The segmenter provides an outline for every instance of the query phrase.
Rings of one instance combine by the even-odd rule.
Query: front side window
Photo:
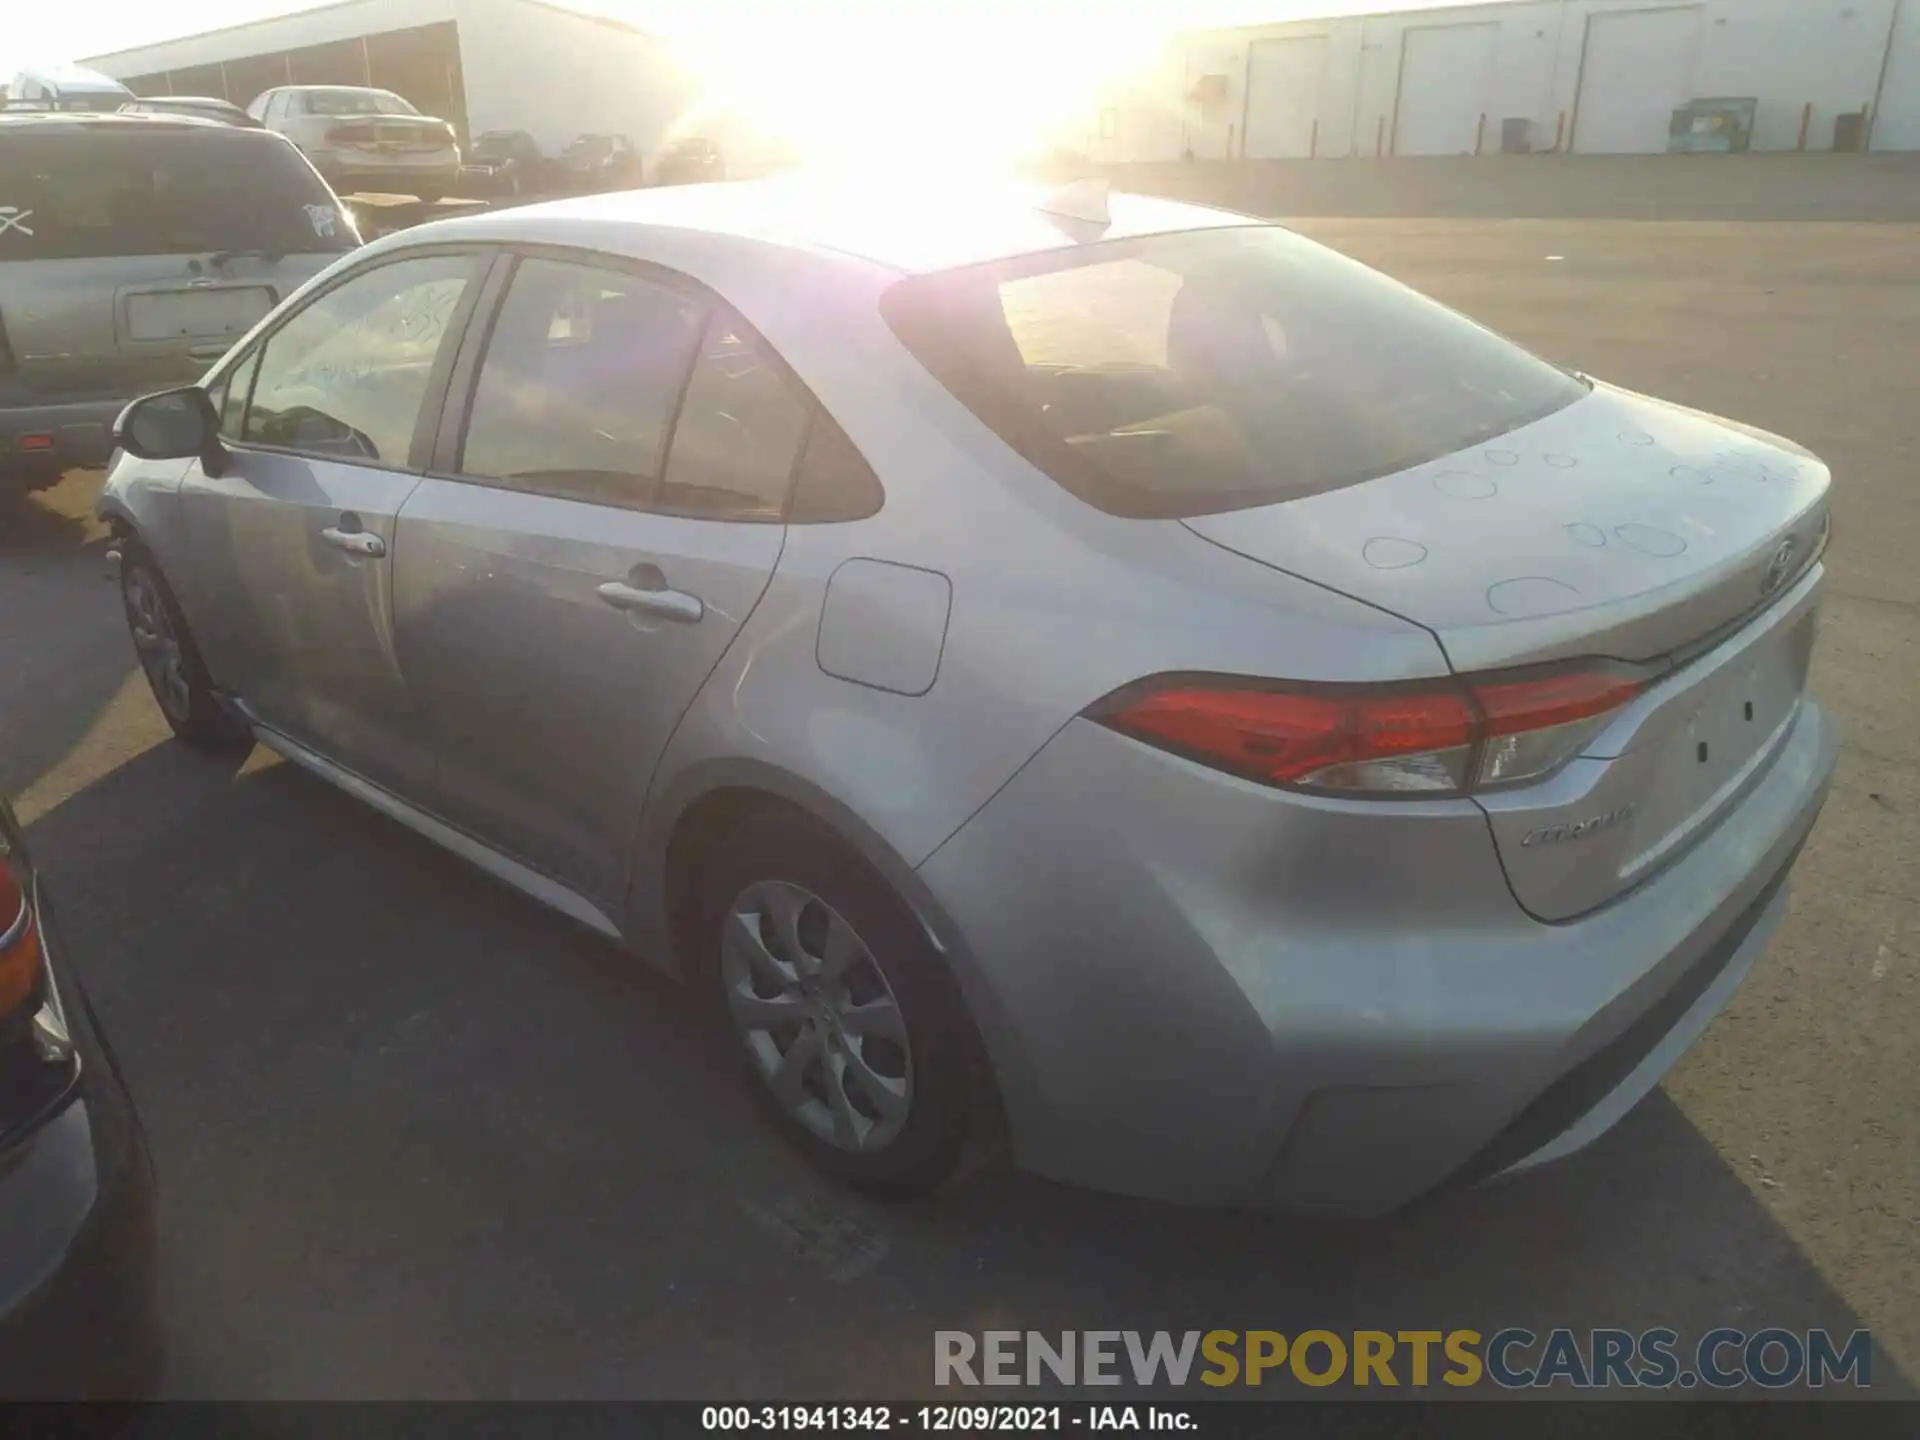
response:
[[[629,506],[651,504],[659,485],[667,438],[705,320],[706,305],[675,290],[626,273],[568,262],[527,258],[516,268],[477,377],[459,467],[461,475],[568,498]]]
[[[663,484],[654,507],[664,512],[705,518],[762,521],[779,520],[784,513],[798,455],[806,439],[812,406],[808,398],[773,359],[762,342],[732,315],[721,312],[710,325],[682,403]]]
[[[473,255],[437,254],[393,261],[360,273],[313,300],[266,339],[243,426],[243,441],[279,449],[388,466],[405,466],[433,367],[477,264]]]
[[[1585,383],[1393,280],[1279,227],[1246,225],[1082,246],[1013,262],[913,277],[897,283],[882,300],[886,321],[927,369],[1027,460],[1087,502],[1113,514],[1141,517],[1191,516],[1271,504],[1376,478],[1492,439],[1563,408],[1588,393]]]

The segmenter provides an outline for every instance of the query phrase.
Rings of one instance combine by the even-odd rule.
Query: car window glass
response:
[[[1088,503],[1122,516],[1175,518],[1270,504],[1370,480],[1487,441],[1564,408],[1588,393],[1585,383],[1378,273],[1278,227],[1249,225],[1087,245],[996,265],[912,277],[895,285],[881,303],[885,319],[927,368],[1028,460]]]
[[[252,443],[338,458],[396,466],[405,465],[431,370],[476,263],[469,255],[433,255],[391,262],[360,274],[318,297],[266,340],[242,437]]]
[[[823,409],[816,409],[795,480],[787,517],[795,523],[813,523],[862,519],[879,512],[884,502],[884,492],[876,474],[840,426]]]
[[[710,518],[774,521],[783,514],[797,456],[806,437],[810,406],[808,398],[774,360],[762,342],[733,317],[723,312],[710,325],[682,404],[664,481],[655,507],[665,512]]]
[[[73,259],[190,254],[250,248],[281,255],[342,252],[358,243],[334,196],[292,147],[277,136],[228,127],[130,128],[110,132],[9,134],[0,155],[0,214],[11,212],[13,223],[0,227],[0,260]]]
[[[632,275],[566,262],[526,259],[517,267],[478,374],[459,470],[465,475],[597,503],[646,504],[656,488],[667,434],[700,334],[705,306],[683,294]]]

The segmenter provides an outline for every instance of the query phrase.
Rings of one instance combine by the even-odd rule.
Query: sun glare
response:
[[[943,171],[990,171],[1057,147],[1078,148],[1093,131],[1102,87],[1148,65],[1159,37],[1150,29],[1090,5],[1035,1],[1020,11],[1003,4],[961,8],[897,0],[892,4],[781,5],[730,10],[726,26],[692,30],[680,38],[702,100],[681,128],[692,130],[719,118],[803,162],[823,166],[922,165]]]

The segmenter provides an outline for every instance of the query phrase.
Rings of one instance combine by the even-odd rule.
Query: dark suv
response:
[[[141,393],[193,381],[285,296],[360,241],[351,219],[319,175],[289,142],[275,134],[182,117],[0,113],[0,502],[56,482],[65,468],[105,463],[111,449],[107,433],[120,408]]]

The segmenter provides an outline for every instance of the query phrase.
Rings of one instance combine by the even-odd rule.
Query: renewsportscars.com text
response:
[[[1711,1328],[1688,1343],[1673,1329],[1554,1329],[1543,1335],[1519,1327],[1484,1334],[1477,1330],[1232,1331],[935,1331],[934,1379],[941,1386],[1135,1385],[1142,1388],[1159,1386],[1456,1387],[1614,1389],[1871,1386],[1871,1334],[1860,1329],[1839,1340],[1824,1330]]]

